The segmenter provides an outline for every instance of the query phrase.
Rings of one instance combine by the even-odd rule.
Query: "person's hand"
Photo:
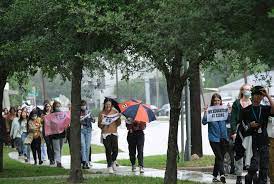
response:
[[[260,126],[260,124],[259,124],[254,121],[253,120],[250,124],[250,125],[252,128],[256,128]]]
[[[236,133],[234,134],[232,134],[231,137],[233,141],[236,139]]]
[[[207,112],[208,108],[208,105],[206,105],[203,110],[205,111],[203,112]]]
[[[261,93],[264,97],[268,96],[267,90],[264,88],[260,90]]]

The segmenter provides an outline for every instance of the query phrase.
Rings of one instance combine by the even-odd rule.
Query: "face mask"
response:
[[[34,115],[31,117],[34,121],[37,117],[37,115]]]
[[[81,110],[86,110],[86,106],[81,106]]]
[[[251,95],[251,91],[244,91],[243,95],[246,97],[250,97]]]
[[[55,108],[56,113],[57,112],[61,112],[61,109],[59,108]]]

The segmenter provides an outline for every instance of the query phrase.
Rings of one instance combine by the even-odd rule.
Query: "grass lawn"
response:
[[[69,174],[69,171],[62,168],[53,167],[45,166],[33,166],[35,165],[21,163],[15,160],[10,159],[8,155],[9,152],[13,151],[12,149],[4,147],[4,159],[3,157],[4,163],[4,171],[2,172],[0,172],[0,178],[8,178],[13,177],[11,178],[19,177],[38,176],[44,176],[61,175],[65,175]],[[0,183],[6,183],[0,181]]]
[[[91,145],[92,149],[92,154],[94,154],[105,153],[105,149],[104,146],[102,146],[93,144]],[[70,155],[69,146],[68,144],[64,144],[63,147],[62,154],[65,155]]]
[[[152,168],[160,169],[164,169],[166,165],[166,155],[157,155],[153,156],[150,156],[144,157],[144,163],[145,167]],[[204,156],[198,160],[188,161],[186,161],[182,163],[178,162],[178,167],[203,167],[210,166],[214,165],[214,156]],[[120,165],[127,166],[131,166],[129,159],[124,159],[122,160],[118,160],[118,162]],[[106,163],[106,161],[99,161],[99,163]]]
[[[96,145],[97,144],[93,144],[91,145],[92,149],[92,154],[94,154],[105,153],[105,149],[104,146]],[[62,153],[64,155],[70,155],[69,145],[68,144],[64,144],[63,146]],[[123,151],[119,149],[119,152],[123,152]]]
[[[84,181],[84,183],[101,184],[120,184],[124,183],[129,184],[138,184],[142,183],[153,184],[161,184],[163,183],[163,179],[159,178],[143,177],[139,176],[101,176],[103,177],[98,177],[90,178]],[[67,183],[65,179],[46,179],[26,180],[14,180],[16,179],[10,180],[1,180],[0,178],[0,183],[9,184],[26,184],[24,183],[38,184],[42,183],[43,184],[63,184]],[[200,184],[196,182],[182,181],[178,181],[177,184]]]

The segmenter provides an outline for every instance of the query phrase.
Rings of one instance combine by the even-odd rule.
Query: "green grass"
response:
[[[102,184],[125,184],[123,183],[130,184],[138,184],[142,183],[151,184],[162,184],[164,179],[160,178],[145,177],[137,176],[99,176],[101,177],[96,177],[87,179],[82,183]],[[8,180],[1,180],[0,178],[0,183],[9,184],[26,184],[24,183],[39,184],[41,183],[46,184],[63,184],[67,183],[66,179],[62,179],[58,178],[59,179],[54,179],[50,178],[52,179],[45,179],[25,180],[14,180],[16,179]],[[200,184],[196,182],[184,181],[178,181],[177,184]]]
[[[91,145],[92,149],[92,154],[96,154],[105,153],[105,149],[104,146],[102,146],[93,144]],[[64,144],[63,146],[62,153],[64,155],[70,155],[69,145],[68,144]],[[123,152],[123,151],[119,149],[119,152]]]
[[[164,169],[166,165],[166,155],[157,155],[153,156],[150,156],[144,157],[144,163],[145,167],[152,168],[160,169]],[[188,161],[182,162],[184,163],[179,162],[178,165],[178,167],[201,167],[212,166],[214,163],[214,156],[204,156],[198,160]],[[122,160],[118,160],[118,162],[120,165],[127,166],[131,166],[129,159],[124,159]],[[106,161],[99,161],[99,163],[106,163]]]
[[[9,159],[8,153],[14,150],[4,147],[4,171],[2,172],[0,172],[0,178],[20,177],[39,176],[46,176],[61,175],[65,175],[69,174],[69,171],[62,168],[53,167],[45,166],[33,166],[35,165],[21,163],[17,161],[10,158]]]

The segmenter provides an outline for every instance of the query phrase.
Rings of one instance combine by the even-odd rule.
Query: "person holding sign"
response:
[[[267,130],[268,118],[274,115],[274,103],[270,96],[265,89],[261,86],[255,86],[251,89],[252,95],[252,104],[245,108],[241,111],[238,130],[235,142],[236,158],[244,154],[245,149],[241,140],[242,140],[238,134],[244,137],[251,136],[252,152],[252,156],[250,162],[250,166],[248,169],[248,173],[245,177],[245,184],[258,183],[263,184],[267,184],[267,178],[269,166],[269,142]],[[261,105],[261,102],[265,96],[268,100],[271,106],[265,105]],[[257,177],[258,166],[259,164],[259,177]]]
[[[215,156],[215,162],[213,172],[213,182],[219,182],[226,183],[226,179],[224,173],[224,155],[228,138],[226,125],[228,120],[229,114],[229,109],[227,106],[223,106],[221,96],[216,93],[212,95],[211,102],[209,107],[205,107],[204,111],[204,115],[202,120],[202,124],[204,125],[208,124],[208,136],[210,144]],[[217,178],[218,174],[220,174],[220,182]]]
[[[109,173],[112,173],[117,170],[116,165],[116,160],[118,153],[118,137],[117,128],[121,123],[120,114],[115,110],[113,108],[112,100],[108,98],[107,97],[104,101],[104,105],[103,110],[99,113],[98,120],[98,126],[102,131],[102,140],[105,147],[106,157],[107,161],[107,165]]]

